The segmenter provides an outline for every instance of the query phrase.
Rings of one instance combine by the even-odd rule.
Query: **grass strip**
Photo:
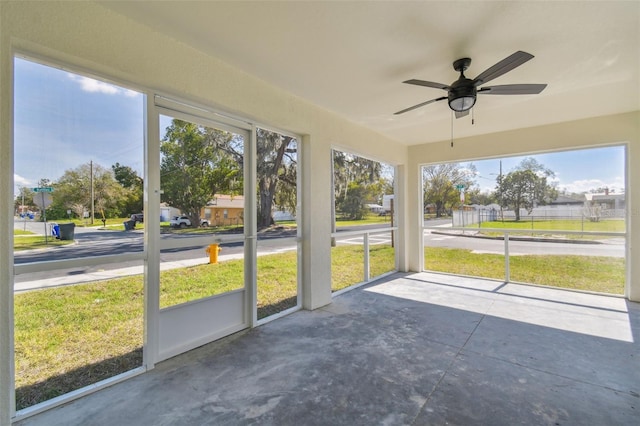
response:
[[[625,260],[621,258],[593,256],[561,255],[519,255],[510,257],[510,280],[513,281],[580,290],[617,294],[624,294],[625,278]],[[505,276],[504,267],[504,256],[496,254],[475,254],[471,250],[425,247],[425,269],[434,271],[504,280]]]
[[[470,228],[483,228],[506,229],[529,230],[549,230],[591,232],[624,232],[626,228],[625,221],[620,219],[601,220],[596,222],[588,221],[583,221],[579,219],[573,220],[567,220],[563,219],[557,220],[535,220],[533,221],[524,219],[519,221],[512,220],[483,222],[480,224],[474,224],[467,226]]]
[[[14,239],[14,251],[19,251],[36,249],[53,247],[58,246],[62,246],[74,243],[74,240],[59,240],[52,236],[48,236],[46,240],[44,236],[20,236]]]
[[[364,281],[364,247],[360,244],[356,245],[337,246],[332,248],[332,291],[334,292]],[[369,247],[370,278],[374,278],[387,272],[395,270],[395,253],[394,248],[387,244],[376,244]]]

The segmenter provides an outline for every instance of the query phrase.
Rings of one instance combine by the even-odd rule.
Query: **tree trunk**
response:
[[[269,188],[264,188],[265,184],[264,185],[265,178],[260,181],[259,195],[258,218],[258,228],[262,228],[270,226],[272,223],[272,218],[271,214],[273,198],[272,194]]]
[[[258,227],[267,227],[273,224],[274,222],[271,214],[272,210],[273,201],[277,187],[278,177],[278,172],[282,163],[283,158],[287,148],[291,140],[292,139],[286,136],[278,149],[277,154],[272,167],[267,173],[267,175],[259,179],[258,186],[259,195],[258,216]]]

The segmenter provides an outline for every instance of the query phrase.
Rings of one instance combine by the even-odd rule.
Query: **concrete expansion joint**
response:
[[[469,334],[464,343],[459,347],[446,368],[436,383],[427,396],[423,404],[413,420],[409,424],[414,425],[424,412],[432,397],[435,392],[452,369],[454,364],[463,353],[465,347],[478,328],[479,326],[486,316],[495,302],[495,297],[484,313],[482,313],[480,318],[473,329]]]

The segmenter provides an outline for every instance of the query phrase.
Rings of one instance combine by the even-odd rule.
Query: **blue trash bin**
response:
[[[56,223],[54,223],[51,228],[52,236],[53,236],[57,239],[61,238],[60,237],[60,228],[58,224]]]

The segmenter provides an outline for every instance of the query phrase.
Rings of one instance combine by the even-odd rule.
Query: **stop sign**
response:
[[[51,205],[52,201],[52,197],[51,193],[45,192],[41,192],[39,193],[34,195],[33,200],[35,205],[39,207],[39,208],[43,210],[47,208]]]

